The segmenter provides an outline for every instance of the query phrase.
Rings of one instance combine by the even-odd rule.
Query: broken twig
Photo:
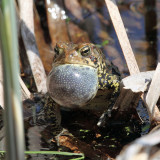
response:
[[[148,112],[150,116],[148,116],[152,119],[150,120],[153,124],[156,121],[157,124],[159,122],[160,124],[160,115],[159,111],[157,107],[155,107],[160,95],[160,77],[159,79],[160,71],[160,63],[158,63],[157,67],[152,80],[151,84],[145,99],[146,104],[148,107],[147,106]]]

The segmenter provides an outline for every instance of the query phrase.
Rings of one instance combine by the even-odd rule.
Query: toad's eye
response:
[[[80,49],[80,52],[82,56],[88,56],[90,53],[90,47],[88,46],[84,46],[84,47]]]

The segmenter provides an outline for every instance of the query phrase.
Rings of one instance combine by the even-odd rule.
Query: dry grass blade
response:
[[[151,121],[153,121],[152,124],[155,121],[160,122],[160,117],[159,110],[155,108],[155,107],[160,95],[160,77],[159,79],[160,71],[160,63],[158,63],[157,67],[152,80],[150,87],[146,96],[146,105],[148,106],[147,109],[148,107],[148,112],[150,115]]]
[[[45,93],[47,92],[46,83],[46,76],[44,68],[41,60],[39,54],[36,43],[34,32],[34,28],[33,13],[33,2],[32,0],[28,0],[24,1],[23,0],[19,0],[20,11],[21,25],[21,32],[24,43],[27,53],[27,54],[30,64],[33,74],[37,88],[39,92]]]
[[[110,16],[114,27],[122,49],[124,56],[126,60],[126,62],[128,66],[129,71],[131,75],[139,72],[139,69],[133,53],[129,40],[124,27],[119,11],[117,6],[115,0],[105,0]]]
[[[1,47],[0,49],[0,106],[4,108],[4,97],[3,86],[3,82],[2,69],[2,62],[1,51]]]
[[[0,106],[4,109],[5,108],[4,103],[4,98],[3,100],[4,95],[3,88],[3,84],[2,69],[2,63],[1,54],[1,50],[0,52]],[[22,100],[23,102],[26,98],[27,99],[31,97],[31,93],[30,92],[26,86],[21,78],[19,76],[20,86],[21,86]]]
[[[21,87],[22,97],[22,101],[26,100],[27,99],[31,98],[31,93],[30,92],[21,78],[20,76],[19,78],[20,85]]]

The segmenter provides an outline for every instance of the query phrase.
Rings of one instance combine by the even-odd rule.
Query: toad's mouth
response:
[[[58,60],[55,62],[53,62],[53,67],[56,67],[62,65],[68,65],[66,64],[71,65],[78,65],[82,67],[91,67],[97,69],[97,66],[94,64],[90,63],[86,61],[81,62],[83,61],[81,61],[82,57],[81,59],[74,59],[74,61],[68,60],[65,59],[65,60],[58,61]]]
[[[82,107],[88,102],[95,97],[96,94],[98,89],[98,82],[97,69],[94,68],[89,66],[76,64],[62,64],[64,65],[53,66],[53,68],[49,74],[47,81],[47,83],[48,91],[55,102],[62,106],[72,108]]]

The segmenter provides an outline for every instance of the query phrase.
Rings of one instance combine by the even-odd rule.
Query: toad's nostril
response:
[[[61,65],[54,67],[48,77],[47,84],[48,90],[51,96],[56,102],[62,106],[66,107],[73,108],[78,106],[81,107],[86,104],[89,100],[93,99],[97,92],[98,88],[98,84],[97,69],[91,67],[79,65],[67,64],[63,64],[65,65]]]

